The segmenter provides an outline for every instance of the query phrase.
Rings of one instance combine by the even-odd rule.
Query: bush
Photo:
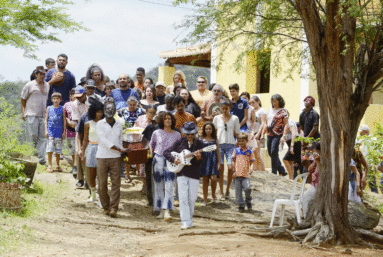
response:
[[[24,185],[26,177],[23,172],[24,168],[24,164],[18,164],[8,160],[9,154],[15,152],[28,155],[31,155],[35,153],[35,149],[29,143],[24,143],[19,139],[23,136],[24,132],[21,128],[22,122],[21,117],[17,113],[14,106],[11,104],[7,103],[4,97],[0,97],[0,166],[0,182],[14,183],[18,181]]]

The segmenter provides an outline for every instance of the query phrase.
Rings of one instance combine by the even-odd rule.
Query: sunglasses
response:
[[[194,136],[196,134],[184,134],[187,136]]]
[[[224,127],[225,125],[225,131],[227,131],[227,124],[225,122]]]
[[[205,81],[198,81],[196,82],[200,84],[205,83]]]
[[[221,90],[213,90],[213,92],[221,92]]]

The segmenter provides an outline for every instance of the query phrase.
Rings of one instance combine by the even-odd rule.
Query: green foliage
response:
[[[358,137],[358,141],[356,145],[358,148],[363,142],[363,148],[367,153],[365,157],[366,161],[369,165],[369,172],[368,170],[369,177],[369,181],[379,179],[382,173],[377,170],[377,166],[383,161],[383,127],[380,123],[376,123],[375,128],[376,128],[375,132],[371,134]]]
[[[24,165],[22,164],[12,162],[8,160],[2,160],[4,161],[0,161],[0,182],[5,182],[10,184],[15,183],[20,183],[25,186],[26,176],[24,172]]]
[[[19,80],[21,81],[10,82],[12,81],[5,81],[1,83],[0,84],[0,94],[3,98],[8,104],[13,106],[13,110],[14,109],[16,114],[20,114],[21,116],[21,106],[20,95],[24,85],[28,82],[24,81]]]
[[[5,160],[8,154],[14,152],[20,153],[28,155],[32,155],[36,150],[30,145],[23,143],[20,139],[23,137],[24,133],[21,126],[22,122],[23,122],[21,118],[17,113],[14,106],[10,104],[5,101],[4,97],[0,97],[0,151],[0,160]]]
[[[8,153],[16,152],[28,155],[32,155],[35,151],[35,150],[31,145],[24,143],[19,139],[22,138],[23,131],[21,129],[21,120],[20,115],[17,114],[13,105],[6,102],[4,97],[0,97],[0,166],[0,182],[14,183],[19,182],[24,185],[25,184],[26,176],[23,171],[25,165],[12,162],[8,160]]]
[[[294,142],[302,142],[304,144],[308,144],[306,145],[320,141],[320,138],[316,139],[315,139],[312,137],[303,137],[300,136],[296,137],[296,138]]]
[[[10,45],[19,48],[24,49],[24,55],[29,58],[38,59],[34,53],[38,48],[36,42],[40,42],[44,43],[49,41],[60,42],[57,31],[61,30],[67,33],[72,33],[81,30],[88,30],[82,24],[71,19],[69,14],[65,12],[67,10],[66,6],[75,4],[74,2],[66,0],[37,0],[33,1],[27,0],[2,0],[0,11],[0,45]]]

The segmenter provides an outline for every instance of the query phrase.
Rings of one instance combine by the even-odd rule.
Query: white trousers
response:
[[[310,202],[314,197],[316,193],[317,189],[312,185],[310,184],[309,188],[306,190],[303,196],[302,200],[302,204],[304,216],[305,218],[308,210],[308,207]]]
[[[184,176],[179,176],[177,178],[179,198],[180,216],[182,224],[183,225],[192,226],[193,222],[193,217],[195,204],[198,194],[199,180],[191,178]]]

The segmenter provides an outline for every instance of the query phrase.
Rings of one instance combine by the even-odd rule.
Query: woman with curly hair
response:
[[[273,107],[268,110],[267,119],[267,129],[263,132],[267,132],[267,145],[268,153],[271,158],[272,169],[272,173],[277,174],[278,171],[280,175],[284,176],[288,175],[281,163],[279,157],[279,147],[280,141],[282,136],[288,136],[283,134],[285,125],[289,124],[288,123],[288,114],[285,108],[285,104],[284,100],[282,96],[278,94],[274,94],[271,98],[271,103]]]
[[[175,130],[176,121],[173,115],[169,112],[164,112],[159,115],[158,123],[159,129],[155,130],[150,141],[150,150],[153,156],[153,166],[154,188],[153,212],[159,212],[157,218],[161,219],[164,218],[166,222],[172,219],[169,211],[173,209],[173,191],[176,174],[168,171],[166,165],[166,160],[163,153],[168,149],[172,147],[175,143],[181,139],[181,134]]]
[[[92,64],[88,69],[86,75],[87,80],[92,79],[94,80],[96,84],[96,88],[95,93],[101,96],[102,97],[104,97],[106,94],[104,90],[104,75],[103,71],[100,66],[96,64]]]
[[[89,169],[89,179],[88,183],[91,191],[91,195],[87,202],[94,203],[96,199],[95,192],[96,194],[96,188],[97,162],[96,155],[98,147],[98,137],[96,131],[97,122],[103,118],[104,114],[104,105],[96,100],[89,108],[88,111],[89,121],[85,123],[84,130],[84,137],[82,147],[82,153],[86,153],[80,156],[82,161]]]

